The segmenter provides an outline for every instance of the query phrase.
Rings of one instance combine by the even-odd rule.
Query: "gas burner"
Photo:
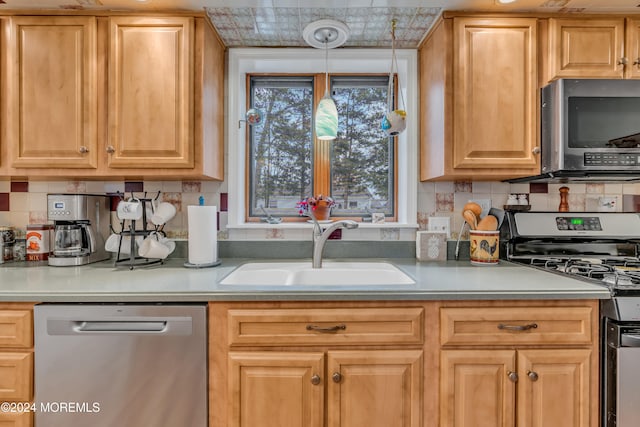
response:
[[[540,258],[530,258],[529,263],[534,266],[559,273],[564,274],[581,277],[602,282],[608,286],[611,290],[636,290],[640,291],[640,259],[628,257],[615,258],[561,257],[538,257]]]

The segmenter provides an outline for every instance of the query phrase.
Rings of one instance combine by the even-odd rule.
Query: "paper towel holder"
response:
[[[184,267],[191,268],[207,268],[219,266],[221,263],[220,259],[210,263],[195,264],[188,262],[184,262]]]

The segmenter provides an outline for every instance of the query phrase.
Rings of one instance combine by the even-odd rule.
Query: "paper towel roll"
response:
[[[188,206],[188,263],[195,265],[210,264],[218,261],[217,246],[217,206]]]

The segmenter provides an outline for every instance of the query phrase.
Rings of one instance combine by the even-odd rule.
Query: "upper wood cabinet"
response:
[[[454,179],[494,180],[539,174],[537,115],[537,18],[492,18],[454,17],[441,20],[419,49],[420,64],[421,146],[421,180]]]
[[[201,16],[119,16],[16,16],[8,18],[6,66],[7,82],[2,86],[7,96],[2,100],[3,152],[10,159],[1,171],[5,175],[51,177],[134,177],[140,179],[223,179],[224,63],[225,48],[209,22]]]
[[[627,63],[625,69],[627,79],[628,78],[633,78],[637,79],[640,78],[640,18],[638,19],[626,19],[626,31],[625,44],[627,52]]]
[[[640,20],[636,19],[612,18],[588,18],[580,19],[550,18],[548,24],[548,46],[549,52],[548,59],[547,82],[559,78],[640,78],[640,47],[639,43],[640,27]]]
[[[107,62],[107,124],[102,169],[106,175],[124,174],[131,176],[171,178],[196,177],[223,179],[223,155],[224,47],[210,25],[203,18],[183,17],[138,17],[118,16],[109,18],[107,42],[109,55]]]
[[[65,17],[39,17],[23,16],[10,18],[10,30],[7,44],[6,101],[5,142],[8,146],[10,166],[14,168],[97,168],[97,102],[96,59],[96,18],[87,16]]]
[[[193,18],[185,17],[168,18],[112,17],[110,21],[109,94],[109,125],[108,166],[123,168],[189,168],[194,166],[193,91]]]

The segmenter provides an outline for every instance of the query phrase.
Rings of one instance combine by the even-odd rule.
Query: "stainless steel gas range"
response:
[[[501,251],[505,258],[511,261],[550,271],[555,274],[568,275],[608,287],[612,299],[601,301],[601,382],[602,386],[601,427],[637,427],[640,416],[640,351],[640,216],[635,213],[578,213],[556,212],[507,212],[501,231],[502,246]]]

